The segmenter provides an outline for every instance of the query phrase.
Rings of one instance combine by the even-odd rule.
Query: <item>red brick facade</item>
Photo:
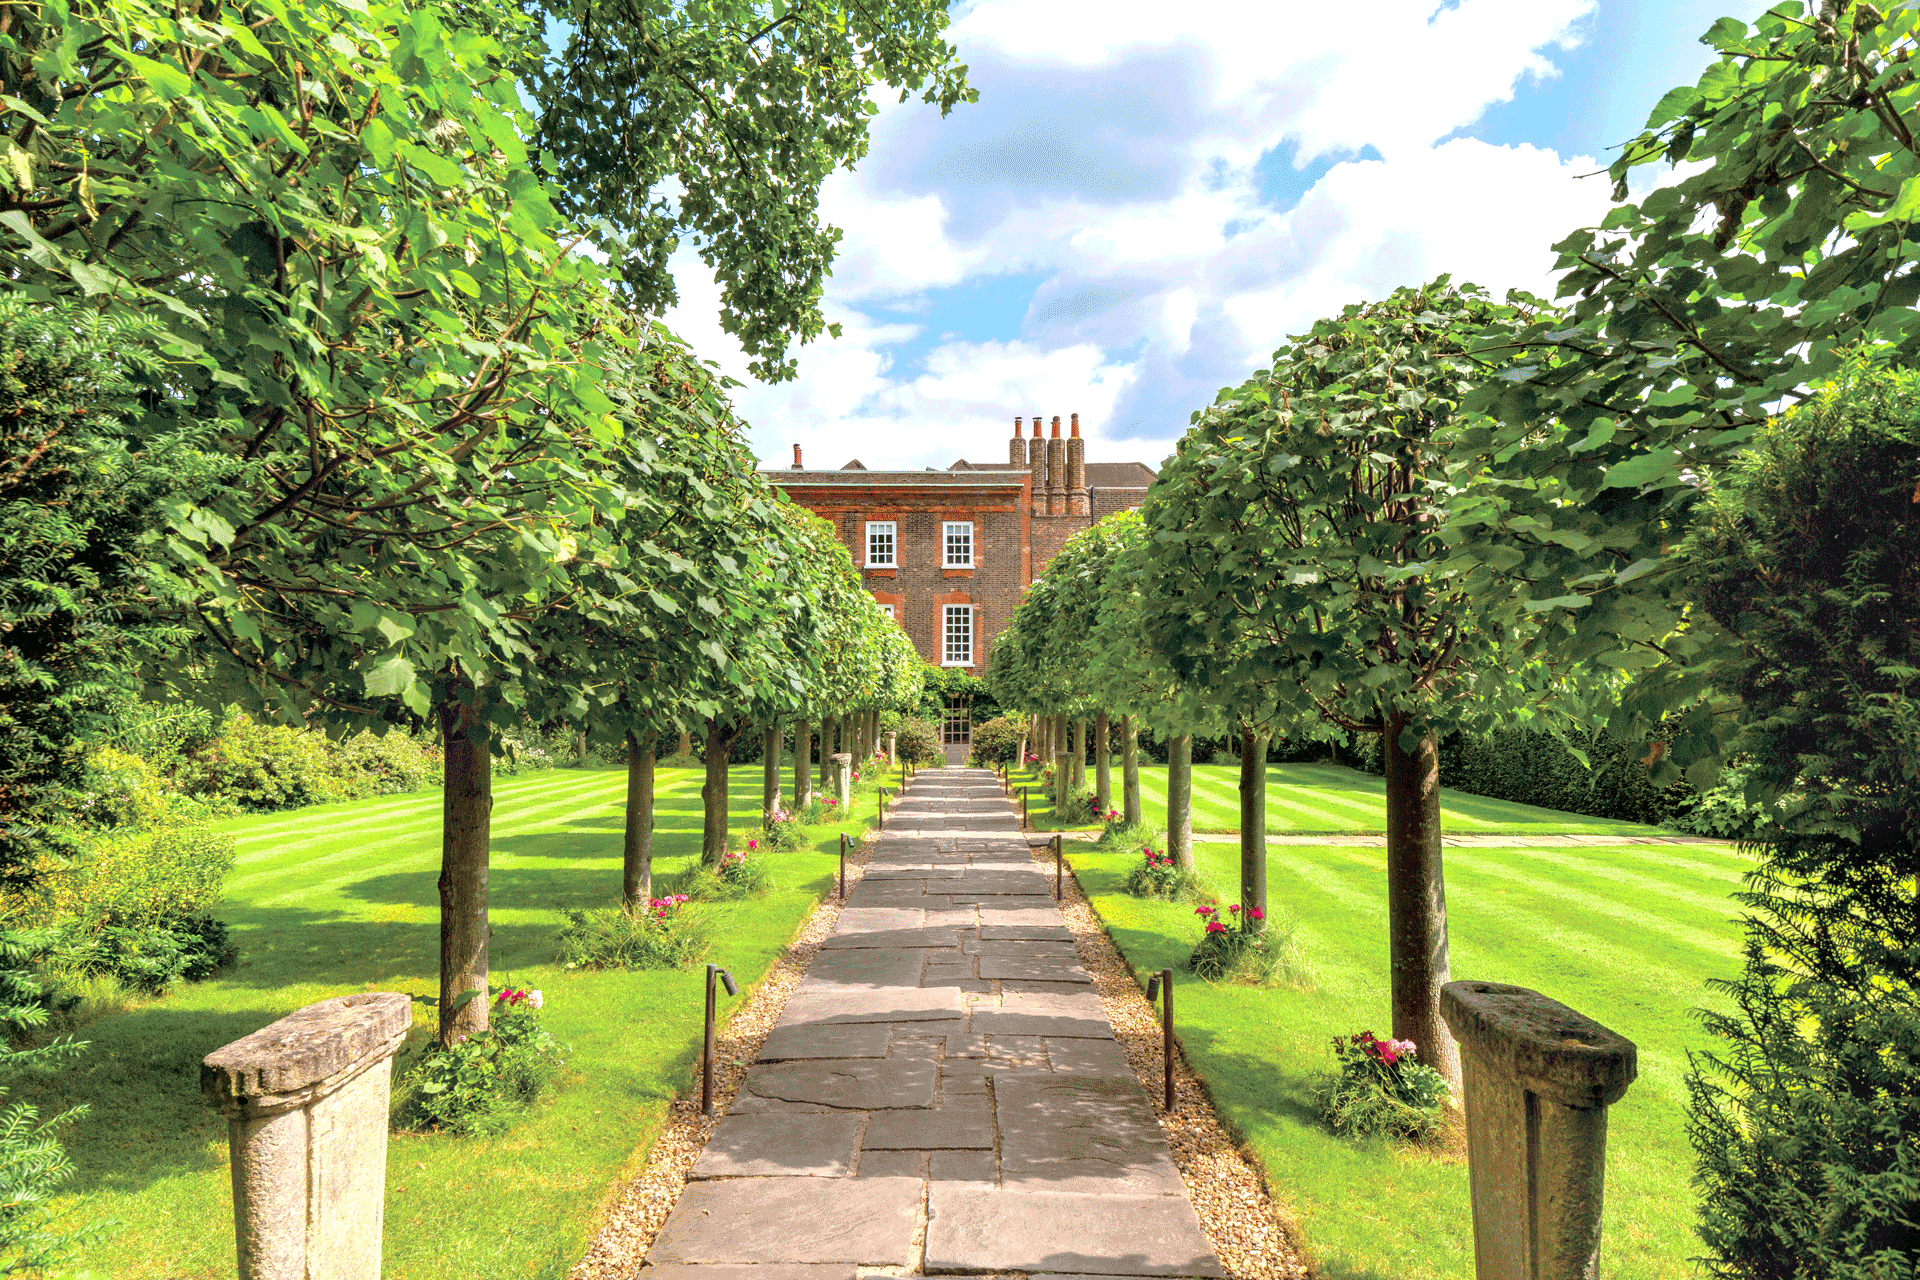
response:
[[[933,664],[961,666],[978,676],[986,672],[993,639],[1003,630],[1025,591],[1073,534],[1108,514],[1138,505],[1154,472],[1141,464],[1085,464],[1076,414],[1070,439],[1060,438],[1060,418],[1052,419],[1052,437],[1041,439],[1041,419],[1034,418],[1032,438],[1023,437],[1019,418],[1009,447],[1010,465],[957,462],[946,471],[867,471],[857,460],[838,470],[811,470],[796,466],[766,473],[795,500],[834,525],[878,603],[890,606],[922,657]],[[949,607],[965,609],[971,624],[971,653],[968,662],[947,660]],[[948,525],[971,526],[971,565],[949,566]],[[870,562],[869,527],[892,524],[892,564]],[[956,528],[956,552],[965,548]]]

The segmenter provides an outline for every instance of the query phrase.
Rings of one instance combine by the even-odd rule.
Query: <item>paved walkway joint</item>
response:
[[[1023,1273],[1069,1277],[1221,1277],[1225,1274],[1204,1237],[1150,1103],[1124,1056],[1051,894],[1051,877],[1033,864],[1013,811],[988,770],[952,768],[922,772],[892,812],[866,872],[707,1146],[639,1274],[646,1280],[855,1280],[858,1269],[884,1268],[895,1274]]]

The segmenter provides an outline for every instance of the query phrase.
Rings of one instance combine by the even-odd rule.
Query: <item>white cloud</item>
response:
[[[846,233],[826,301],[845,336],[803,349],[794,383],[743,388],[736,397],[762,457],[783,464],[797,441],[813,465],[921,466],[1004,458],[1012,415],[1080,411],[1094,457],[1157,460],[1197,409],[1315,317],[1437,274],[1550,293],[1551,243],[1605,210],[1606,179],[1575,180],[1601,166],[1587,158],[1448,137],[1528,79],[1553,75],[1552,54],[1593,10],[1594,0],[1381,0],[1364,13],[1290,0],[1261,7],[1211,0],[1168,6],[1093,0],[984,0],[960,10],[951,34],[983,95],[945,120],[923,105],[884,106],[860,171],[828,180],[822,208]],[[737,377],[746,363],[714,321],[718,293],[692,256],[682,256],[683,305],[670,322]],[[988,325],[955,323],[971,303],[939,291],[1017,277],[1041,280],[1030,301]],[[1336,161],[1291,208],[1265,202],[1258,160],[1286,143],[1296,164]]]

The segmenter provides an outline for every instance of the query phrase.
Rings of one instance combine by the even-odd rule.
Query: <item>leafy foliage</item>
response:
[[[541,112],[537,146],[556,165],[566,194],[563,208],[592,225],[594,241],[613,261],[629,294],[642,309],[660,310],[677,297],[667,261],[686,232],[721,282],[723,327],[752,355],[755,375],[777,381],[794,373],[785,344],[839,330],[824,323],[818,305],[841,232],[820,222],[819,185],[838,166],[850,167],[865,154],[876,89],[899,87],[901,102],[914,90],[943,113],[974,98],[955,48],[945,43],[946,0],[801,0],[772,9],[738,0],[689,6],[655,0],[637,5],[572,0],[540,6],[568,32],[566,45],[542,60],[529,82]]]
[[[57,817],[82,780],[84,742],[107,729],[111,708],[128,696],[142,641],[154,638],[127,618],[154,587],[149,539],[160,524],[158,505],[173,481],[149,456],[122,443],[116,414],[133,393],[127,362],[139,360],[150,331],[125,319],[109,323],[73,306],[31,310],[18,299],[0,297],[0,472],[0,880],[17,883],[58,846]]]
[[[1417,1060],[1416,1047],[1411,1041],[1378,1040],[1370,1031],[1332,1040],[1336,1072],[1322,1087],[1317,1101],[1323,1118],[1337,1135],[1357,1137],[1386,1136],[1411,1140],[1432,1139],[1441,1129],[1449,1088],[1440,1074]]]
[[[699,906],[688,906],[687,894],[671,894],[649,900],[632,912],[619,907],[566,912],[567,924],[560,933],[558,962],[567,969],[646,968],[684,969],[704,961],[712,946],[711,918]]]
[[[1016,714],[1004,714],[972,726],[971,755],[974,761],[982,765],[1007,765],[1019,763],[1015,758],[1020,742],[1027,735],[1028,727],[1025,718]]]
[[[1202,895],[1203,887],[1194,872],[1179,868],[1170,854],[1154,850],[1150,844],[1143,844],[1140,850],[1141,862],[1130,871],[1123,887],[1130,896],[1170,901],[1186,901]]]
[[[1750,762],[1746,795],[1775,802],[1762,861],[1741,898],[1749,909],[1745,972],[1723,987],[1737,1012],[1705,1016],[1714,1043],[1695,1056],[1689,1082],[1708,1271],[1751,1280],[1814,1274],[1860,1278],[1911,1272],[1920,1262],[1913,1222],[1920,1213],[1920,930],[1911,899],[1920,864],[1920,550],[1920,372],[1873,372],[1858,364],[1758,435],[1749,459],[1708,485],[1687,547],[1701,601],[1739,651],[1726,676],[1741,698],[1740,744]]]
[[[895,745],[899,759],[921,765],[944,759],[944,750],[939,729],[932,723],[917,716],[906,716],[901,718],[896,732]]]
[[[495,997],[486,1030],[449,1047],[433,1040],[403,1077],[411,1090],[402,1121],[416,1128],[441,1130],[460,1136],[485,1136],[505,1131],[552,1087],[570,1050],[557,1042],[540,1023],[541,993],[505,988]]]

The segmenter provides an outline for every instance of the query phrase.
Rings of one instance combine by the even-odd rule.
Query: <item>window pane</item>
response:
[[[867,564],[871,567],[896,567],[895,550],[895,522],[867,522]]]
[[[944,629],[943,662],[950,664],[970,665],[972,641],[972,607],[964,605],[946,605],[944,609]]]
[[[944,566],[952,568],[969,568],[973,566],[972,548],[973,526],[970,522],[949,522],[944,525]]]

